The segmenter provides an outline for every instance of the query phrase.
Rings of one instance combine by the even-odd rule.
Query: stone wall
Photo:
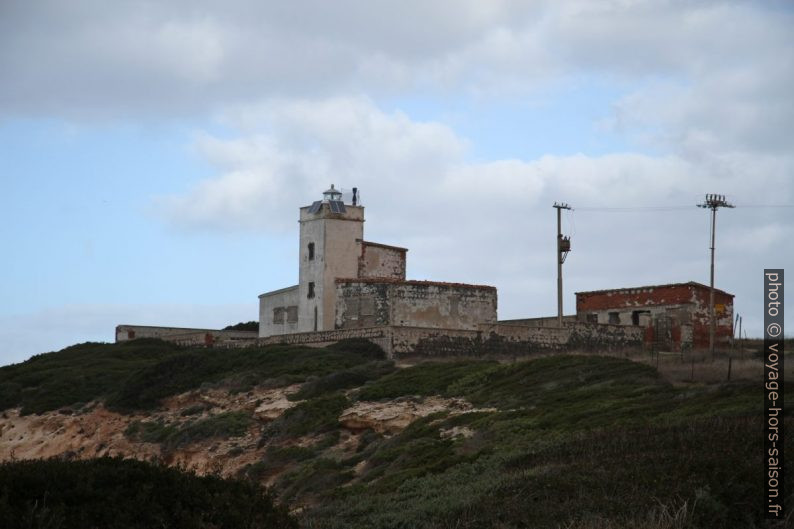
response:
[[[513,357],[545,352],[586,351],[637,351],[643,348],[643,330],[635,327],[581,323],[569,326],[563,329],[494,324],[482,325],[480,330],[442,329],[421,327],[387,326],[341,329],[311,333],[302,333],[264,338],[257,341],[259,345],[286,344],[324,346],[347,338],[364,338],[380,345],[391,359],[418,357],[424,358],[465,357]]]
[[[358,278],[385,278],[401,280],[405,280],[406,274],[406,255],[407,249],[376,243],[365,241],[361,241],[361,254],[359,258]]]
[[[520,319],[504,320],[499,320],[498,323],[508,325],[517,325],[533,327],[558,327],[558,321],[556,316],[552,316],[550,317],[541,317]],[[562,318],[563,324],[569,323],[577,321],[577,315],[564,315]]]
[[[256,345],[272,345],[276,344],[297,345],[305,345],[315,347],[323,347],[345,339],[358,338],[363,338],[369,340],[378,345],[390,356],[392,348],[391,341],[391,332],[389,327],[371,327],[369,328],[347,329],[342,329],[323,331],[291,334],[261,338],[256,341]]]
[[[495,287],[420,281],[397,281],[382,279],[337,279],[336,328],[357,328],[382,325],[444,329],[462,329],[475,330],[481,322],[491,323],[496,321],[497,298]]]
[[[346,339],[363,338],[377,344],[393,359],[420,357],[425,358],[464,357],[520,357],[542,352],[640,350],[643,345],[643,328],[628,326],[576,323],[563,328],[535,327],[492,323],[482,325],[476,330],[397,326],[380,326],[287,334],[257,338],[256,332],[121,325],[117,327],[117,342],[131,339],[128,333],[133,332],[132,338],[154,337],[189,346],[239,347],[281,344],[321,347]]]
[[[143,338],[156,338],[187,346],[224,346],[247,345],[254,342],[259,334],[255,331],[220,330],[208,329],[129,325],[117,325],[115,333],[115,339],[116,343]]]

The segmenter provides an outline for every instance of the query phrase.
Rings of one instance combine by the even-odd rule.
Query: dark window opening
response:
[[[315,296],[315,283],[313,282],[309,282],[308,285],[308,289],[307,298],[314,298]]]
[[[650,317],[650,311],[641,311],[637,310],[639,311],[633,311],[632,314],[632,324],[635,325],[640,325],[641,321],[641,315],[647,315],[649,319]]]
[[[131,330],[130,329],[127,333],[128,339],[132,340],[133,339],[135,338],[135,331]]]
[[[590,313],[586,315],[586,322],[589,323],[598,323],[598,315],[595,313]]]
[[[617,312],[609,312],[609,323],[612,324],[620,324],[620,320],[619,313]]]
[[[314,260],[315,256],[315,245],[313,242],[309,242],[311,243],[308,243],[308,259],[310,260]]]
[[[318,329],[318,310],[316,306],[314,308],[314,329],[312,330],[317,331]]]

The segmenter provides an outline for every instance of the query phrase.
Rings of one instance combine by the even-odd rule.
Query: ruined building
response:
[[[709,344],[710,317],[709,312],[710,287],[696,282],[681,283],[583,292],[576,293],[577,320],[593,323],[640,326],[645,329],[645,344],[653,344],[664,350],[676,351],[707,348]],[[715,315],[716,319],[715,342],[718,346],[726,344],[733,335],[733,295],[715,288]]]
[[[364,207],[358,203],[355,187],[350,202],[345,203],[340,192],[333,186],[323,193],[323,199],[301,208],[299,215],[299,284],[260,295],[259,336],[264,337],[308,332],[388,326],[397,326],[441,329],[476,330],[479,324],[497,322],[497,293],[495,287],[464,284],[406,280],[406,259],[407,249],[368,241],[363,239]]]
[[[709,287],[694,282],[576,293],[578,314],[564,317],[561,326],[556,318],[537,318],[497,321],[497,290],[491,286],[412,280],[405,279],[407,249],[364,240],[364,207],[359,203],[355,187],[349,201],[332,185],[319,200],[299,209],[299,245],[298,284],[259,295],[259,331],[222,330],[124,325],[116,327],[116,341],[144,338],[159,338],[183,345],[229,347],[281,344],[323,346],[347,339],[366,339],[380,346],[389,358],[493,355],[512,358],[544,351],[637,351],[646,348],[668,351],[684,351],[707,348],[709,339]],[[733,335],[733,295],[715,290],[716,343],[723,346]]]

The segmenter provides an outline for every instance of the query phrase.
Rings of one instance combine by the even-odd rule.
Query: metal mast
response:
[[[555,202],[553,206],[557,211],[557,249],[556,253],[557,269],[557,294],[558,314],[557,318],[559,327],[562,327],[563,308],[562,289],[562,265],[570,249],[570,238],[562,236],[561,229],[561,210],[564,209],[570,210],[571,208],[568,204]]]
[[[714,306],[714,266],[715,246],[716,212],[720,207],[732,208],[736,207],[727,202],[724,195],[712,194],[707,194],[705,202],[697,207],[711,209],[711,238],[710,289],[709,312],[710,320],[709,343],[709,350],[713,359],[715,352],[715,340],[716,324]]]

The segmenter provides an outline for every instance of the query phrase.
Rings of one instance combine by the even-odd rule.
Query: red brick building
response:
[[[689,282],[576,293],[577,320],[584,321],[625,325],[638,325],[646,328],[645,340],[646,344],[656,343],[659,348],[675,351],[692,348],[705,349],[709,344],[709,286],[694,282]],[[715,288],[716,343],[718,347],[727,344],[733,335],[733,295]]]

